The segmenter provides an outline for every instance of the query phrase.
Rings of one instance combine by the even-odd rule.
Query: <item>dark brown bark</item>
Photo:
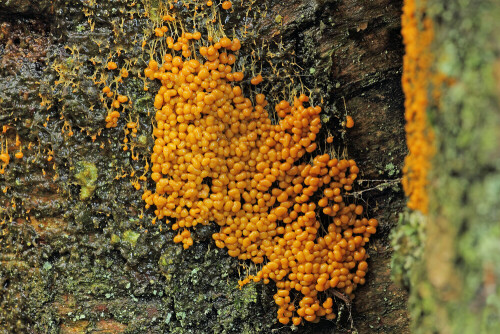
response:
[[[0,1],[0,128],[6,126],[0,140],[7,140],[11,160],[0,180],[0,222],[0,285],[0,333],[81,333],[85,332],[128,333],[195,333],[289,332],[290,328],[275,325],[275,307],[272,300],[273,286],[252,285],[242,290],[235,289],[240,265],[223,251],[214,251],[210,229],[198,232],[193,249],[183,252],[171,241],[173,234],[167,227],[150,226],[153,212],[142,213],[141,192],[133,190],[130,177],[118,177],[133,172],[142,173],[144,161],[134,161],[122,150],[123,124],[115,129],[104,129],[106,112],[100,105],[98,88],[90,79],[94,70],[107,61],[107,52],[118,45],[127,50],[126,55],[138,60],[135,75],[144,68],[145,57],[139,43],[132,40],[151,27],[150,19],[137,15],[120,28],[120,21],[131,8],[141,13],[142,3],[131,7],[132,1],[55,1],[50,3],[26,1]],[[370,216],[380,219],[380,228],[369,248],[370,260],[366,286],[359,288],[351,309],[344,305],[337,324],[326,321],[301,327],[298,332],[313,333],[408,333],[407,294],[391,281],[389,233],[396,224],[405,201],[399,186],[400,171],[406,151],[404,140],[403,97],[400,86],[403,47],[400,36],[401,1],[324,1],[294,0],[257,2],[247,23],[251,34],[241,37],[244,47],[241,52],[248,65],[250,52],[263,43],[269,52],[261,52],[263,75],[268,83],[263,88],[274,101],[304,87],[308,89],[314,103],[323,107],[323,128],[319,140],[324,142],[329,133],[335,136],[335,144],[325,148],[356,160],[362,172],[353,200],[366,204]],[[141,128],[136,145],[141,157],[147,157],[150,148],[152,93],[144,93],[140,79],[124,82],[124,90],[136,101],[131,115],[139,117]],[[235,11],[228,14],[225,27],[240,25],[245,14],[234,0]],[[15,160],[16,134],[20,137],[25,158]],[[353,117],[356,126],[348,130],[343,123],[347,114]],[[285,69],[280,79],[273,67]],[[90,32],[89,17],[93,19],[95,30]],[[186,10],[179,7],[179,16],[186,15]]]

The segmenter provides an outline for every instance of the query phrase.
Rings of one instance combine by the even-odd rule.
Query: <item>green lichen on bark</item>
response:
[[[499,251],[500,237],[500,200],[498,196],[500,190],[499,91],[499,38],[500,6],[495,1],[438,1],[427,3],[426,13],[434,22],[435,37],[432,48],[434,59],[432,68],[434,73],[440,73],[452,80],[441,86],[429,87],[429,97],[437,90],[441,93],[441,98],[433,100],[428,112],[435,134],[436,155],[433,159],[429,187],[430,209],[428,217],[420,217],[425,223],[425,235],[418,253],[404,255],[405,245],[400,242],[396,261],[413,261],[407,276],[411,290],[410,308],[414,333],[495,333],[500,331],[500,255]],[[420,235],[422,226],[411,224],[411,217],[396,234],[399,241]]]
[[[86,162],[78,162],[75,168],[78,172],[74,176],[78,183],[81,187],[80,192],[80,199],[85,200],[91,197],[96,187],[95,183],[98,176],[98,172],[95,164]]]

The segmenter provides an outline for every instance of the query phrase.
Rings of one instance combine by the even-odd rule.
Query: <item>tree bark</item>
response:
[[[141,42],[149,39],[160,1],[0,1],[0,134],[3,150],[8,150],[10,161],[0,179],[0,285],[0,333],[288,333],[295,329],[277,325],[273,285],[251,284],[239,290],[236,282],[250,270],[214,246],[211,236],[217,227],[199,228],[194,235],[195,244],[186,251],[171,241],[175,233],[164,223],[151,224],[155,213],[144,209],[141,193],[134,188],[138,183],[144,189],[147,183],[139,180],[153,145],[152,131],[154,84],[145,92],[142,71],[155,47]],[[404,139],[403,94],[400,87],[403,47],[400,35],[401,2],[391,0],[361,1],[355,0],[323,1],[295,0],[289,1],[233,2],[234,10],[221,15],[227,32],[234,29],[244,44],[239,56],[250,70],[250,64],[260,66],[266,82],[262,90],[275,102],[306,90],[314,103],[322,106],[323,127],[319,137],[322,149],[356,160],[362,172],[351,201],[366,203],[370,216],[379,219],[380,227],[369,248],[370,259],[366,285],[358,289],[351,307],[339,300],[340,315],[336,322],[324,321],[299,327],[298,333],[407,333],[409,323],[405,291],[392,282],[390,232],[396,225],[405,201],[399,183],[406,148]],[[105,128],[106,108],[100,99],[102,86],[96,85],[110,60],[129,67],[130,77],[119,84],[119,90],[132,99],[134,105],[120,117],[118,128]],[[173,8],[188,26],[193,24],[192,8],[176,3]],[[128,136],[128,151],[124,151],[125,123],[138,120],[137,137]],[[346,114],[353,117],[356,126],[349,130],[344,125]],[[325,145],[329,134],[336,140],[332,145]],[[13,157],[22,150],[23,158]]]

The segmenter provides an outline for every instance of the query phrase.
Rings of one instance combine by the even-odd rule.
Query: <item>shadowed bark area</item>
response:
[[[294,329],[277,324],[273,284],[252,283],[239,290],[236,281],[247,273],[239,262],[214,246],[211,236],[218,226],[199,227],[193,235],[194,245],[186,251],[171,241],[176,233],[163,223],[150,224],[155,214],[143,208],[142,190],[153,185],[139,179],[153,146],[152,131],[154,84],[145,92],[142,71],[154,50],[152,44],[142,45],[143,40],[149,41],[159,1],[0,1],[0,137],[3,151],[8,150],[10,161],[0,179],[0,333],[291,333],[408,333],[407,294],[391,281],[389,232],[393,229],[404,206],[404,198],[399,186],[400,171],[406,151],[404,140],[403,96],[400,86],[403,48],[400,35],[401,2],[388,0],[364,1],[258,1],[252,4],[250,14],[234,0],[232,11],[222,13],[221,19],[228,31],[234,28],[243,45],[240,55],[241,64],[261,66],[265,83],[261,89],[270,99],[271,104],[305,90],[315,104],[321,104],[323,127],[318,139],[320,150],[355,159],[362,171],[351,201],[365,204],[370,216],[379,219],[380,226],[369,247],[369,271],[366,285],[358,288],[351,308],[338,300],[340,315],[336,321],[323,321]],[[122,114],[116,128],[105,128],[106,100],[101,100],[103,84],[97,84],[109,60],[129,68],[130,76],[118,84],[119,93],[130,97],[132,103]],[[174,8],[189,28],[198,19],[179,2]],[[138,131],[135,137],[125,133],[125,124],[131,120],[138,122]],[[346,114],[353,117],[356,126],[349,130],[344,125]],[[334,135],[334,144],[325,144],[328,135]],[[23,152],[23,158],[14,157],[17,152]]]

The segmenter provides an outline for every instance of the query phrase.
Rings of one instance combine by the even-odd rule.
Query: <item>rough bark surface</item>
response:
[[[8,149],[10,162],[0,177],[0,333],[288,333],[295,329],[276,325],[273,285],[250,284],[239,291],[236,280],[246,273],[239,262],[215,247],[211,238],[215,228],[198,229],[195,235],[195,245],[185,252],[171,240],[175,234],[165,225],[150,225],[154,214],[143,209],[142,192],[134,189],[134,173],[141,175],[152,144],[153,93],[145,92],[139,75],[149,59],[140,44],[146,30],[150,31],[158,1],[145,1],[146,5],[132,1],[0,1],[0,136],[3,150]],[[322,148],[356,160],[363,173],[353,200],[366,202],[370,215],[380,220],[379,231],[369,247],[370,267],[366,285],[358,289],[351,309],[339,301],[340,315],[337,322],[324,321],[299,327],[296,333],[407,333],[409,318],[406,308],[406,293],[391,281],[389,234],[397,222],[405,201],[399,187],[400,171],[406,151],[404,141],[403,97],[400,86],[403,47],[400,36],[401,2],[389,0],[363,1],[354,0],[332,1],[258,1],[253,5],[255,12],[244,21],[251,34],[242,36],[242,62],[248,62],[253,49],[264,59],[260,64],[267,84],[262,89],[277,101],[306,88],[314,102],[323,106],[321,141],[331,134],[336,141]],[[119,90],[132,98],[133,106],[120,119],[118,128],[104,129],[106,111],[99,99],[101,86],[95,85],[92,79],[111,57],[120,64],[134,60],[130,79],[124,81]],[[129,116],[140,123],[138,136],[130,141],[140,159],[135,161],[130,151],[123,151],[124,126]],[[245,14],[237,9],[238,1],[234,1],[235,10],[223,17],[226,26],[235,26],[240,34]],[[347,130],[342,123],[348,113],[355,119],[355,127]],[[190,23],[187,10],[179,4],[175,9]],[[266,53],[254,46],[266,43]],[[13,158],[22,147],[23,159]],[[145,7],[150,8],[149,17],[143,16]],[[276,73],[275,68],[281,66],[286,70]]]

